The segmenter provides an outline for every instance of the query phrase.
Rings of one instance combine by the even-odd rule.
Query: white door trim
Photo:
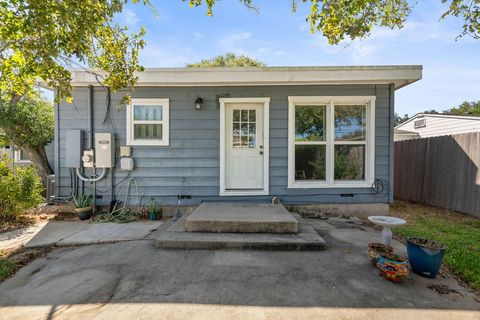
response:
[[[220,169],[220,187],[219,196],[236,196],[259,195],[269,195],[269,111],[270,97],[258,97],[256,98],[219,98],[220,106],[220,129],[219,133],[220,137],[220,161],[219,165]],[[227,103],[263,103],[263,118],[264,138],[263,177],[263,190],[246,190],[238,191],[240,190],[230,191],[225,189],[225,161],[226,159],[225,154],[226,150],[225,145],[225,108]]]

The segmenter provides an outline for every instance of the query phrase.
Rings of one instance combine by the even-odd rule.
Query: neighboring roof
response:
[[[238,86],[261,85],[309,85],[332,84],[394,84],[396,90],[422,78],[422,65],[391,65],[389,66],[321,66],[299,67],[249,67],[227,68],[220,67],[216,68],[146,68],[144,72],[139,73],[137,86]],[[72,71],[72,86],[99,85],[93,75],[84,70],[76,69]]]
[[[413,116],[404,122],[396,126],[395,129],[400,128],[404,126],[415,119],[428,117],[439,118],[450,119],[452,120],[457,119],[461,121],[463,120],[474,121],[480,121],[480,116],[462,116],[458,115],[438,114],[422,113],[418,113]]]
[[[395,127],[394,132],[396,140],[404,139],[411,134],[401,133],[406,131],[417,133],[418,137],[423,138],[447,135],[451,135],[472,132],[480,132],[480,117],[472,116],[462,116],[438,114],[427,114],[419,113],[403,123]]]

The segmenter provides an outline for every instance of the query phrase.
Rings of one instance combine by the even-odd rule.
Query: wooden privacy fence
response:
[[[480,217],[480,132],[400,141],[394,143],[394,196],[399,199],[428,204],[474,215]]]

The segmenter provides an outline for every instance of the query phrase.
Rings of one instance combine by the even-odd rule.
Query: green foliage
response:
[[[442,16],[442,19],[450,15],[457,17],[460,17],[463,21],[463,32],[457,37],[462,37],[465,35],[469,35],[475,39],[480,39],[480,0],[442,0],[442,4],[451,1],[449,8]]]
[[[394,116],[394,126],[396,126],[408,120],[409,119],[409,115],[408,114],[404,114],[403,116],[398,115],[400,114],[395,113]]]
[[[150,213],[159,214],[163,213],[163,208],[161,208],[157,202],[156,202],[154,198],[151,198],[148,207],[148,212]]]
[[[25,146],[29,146],[34,148],[39,147],[43,147],[54,139],[54,114],[53,105],[38,93],[34,92],[21,98],[17,103],[15,109],[0,109],[0,126],[5,132],[9,132],[15,135],[16,143],[18,147]],[[9,143],[11,139],[5,134],[5,142]]]
[[[474,101],[468,102],[466,101],[459,105],[460,106],[450,108],[444,111],[443,112],[443,113],[453,115],[469,115],[480,116],[480,100],[476,101]]]
[[[7,259],[0,259],[0,282],[7,278],[13,273],[15,269],[15,265],[11,260]]]
[[[317,31],[327,38],[329,44],[336,44],[345,39],[361,39],[369,36],[374,26],[380,26],[392,29],[402,28],[414,5],[412,1],[404,0],[292,0],[292,11],[296,11],[300,3],[310,6],[310,12],[306,19],[312,33]],[[463,31],[459,36],[469,35],[476,39],[480,39],[480,0],[440,0],[444,3],[450,3],[449,9],[441,17],[453,16],[460,17],[464,22]],[[189,0],[190,7],[199,6],[205,3],[207,7],[207,13],[210,17],[216,0]],[[254,0],[238,0],[248,7],[257,10],[254,6]]]
[[[36,206],[43,201],[42,193],[43,191],[43,187],[40,179],[33,168],[29,166],[25,168],[16,167],[13,172],[12,160],[5,156],[0,161],[0,216],[4,218],[14,218],[17,216],[22,214],[25,210]]]
[[[447,245],[447,249],[445,254],[444,263],[451,268],[465,280],[470,283],[478,290],[480,290],[480,255],[480,219],[467,215],[457,213],[450,211],[426,206],[397,203],[393,210],[393,215],[402,217],[407,219],[408,224],[394,229],[394,233],[406,237],[421,237],[433,240]]]
[[[32,90],[35,81],[39,78],[43,79],[48,85],[56,89],[59,97],[66,97],[70,100],[71,85],[70,87],[71,74],[66,67],[77,66],[88,67],[92,70],[100,70],[95,73],[103,84],[114,90],[131,87],[135,84],[137,78],[134,72],[142,70],[138,63],[138,51],[146,45],[142,37],[146,33],[143,28],[137,33],[130,33],[126,28],[113,23],[114,16],[121,12],[124,6],[130,2],[138,4],[139,0],[61,1],[53,0],[10,0],[0,2],[0,72],[0,86],[3,108],[14,107],[17,99]],[[149,4],[148,0],[143,0],[143,4]]]
[[[199,62],[190,64],[187,64],[187,67],[264,67],[267,65],[255,59],[244,55],[237,55],[233,53],[225,53],[227,54],[217,56],[213,58],[209,59],[203,59]]]
[[[92,205],[93,201],[93,196],[91,195],[81,195],[73,199],[73,204],[75,208],[86,208]]]
[[[0,132],[0,148],[2,148],[7,147],[11,145],[11,142],[9,138],[1,131]]]

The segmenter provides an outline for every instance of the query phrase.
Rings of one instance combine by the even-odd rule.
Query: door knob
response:
[[[263,145],[260,145],[259,148],[262,149],[263,149]]]
[[[258,152],[261,154],[259,155],[263,155],[263,151]]]

